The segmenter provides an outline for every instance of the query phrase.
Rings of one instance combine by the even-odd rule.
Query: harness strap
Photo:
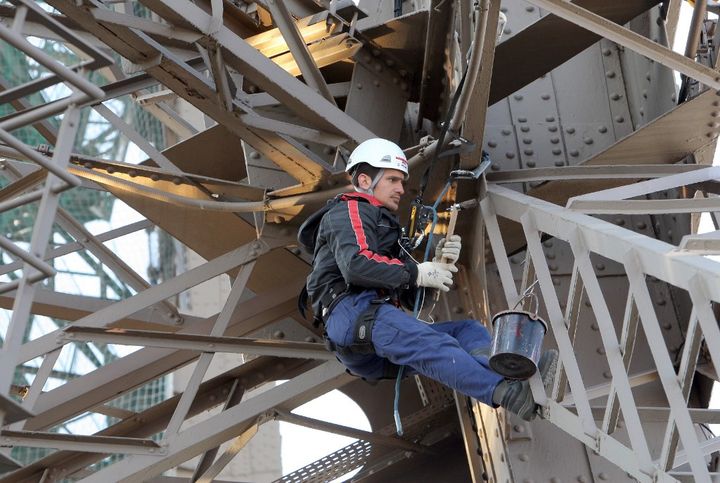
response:
[[[382,305],[391,301],[390,297],[385,297],[372,300],[367,309],[360,313],[355,321],[353,330],[354,336],[353,342],[348,346],[339,346],[329,339],[326,332],[324,334],[325,347],[330,351],[340,355],[361,354],[371,354],[375,353],[375,349],[372,343],[372,329],[376,319],[377,312]]]

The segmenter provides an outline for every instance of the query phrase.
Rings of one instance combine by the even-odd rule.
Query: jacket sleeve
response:
[[[366,203],[350,200],[333,208],[323,219],[323,224],[327,223],[326,230],[328,243],[343,277],[348,284],[370,288],[405,289],[414,286],[417,276],[417,268],[413,261],[404,262],[396,258],[385,256],[377,252],[378,240],[375,214],[376,208]]]

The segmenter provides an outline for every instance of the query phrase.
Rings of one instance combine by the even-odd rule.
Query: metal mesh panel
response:
[[[371,443],[359,440],[308,465],[278,479],[273,483],[298,483],[302,482],[307,483],[320,483],[334,480],[354,470],[362,467],[368,459],[371,453]]]

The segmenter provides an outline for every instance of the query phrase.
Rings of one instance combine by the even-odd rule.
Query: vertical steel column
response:
[[[17,357],[22,344],[30,317],[30,313],[36,287],[28,282],[28,279],[35,271],[26,263],[23,270],[23,278],[20,284],[13,308],[13,313],[3,346],[0,352],[0,393],[7,393],[12,383],[16,365],[18,361]],[[63,182],[52,174],[48,174],[33,231],[30,248],[30,253],[39,258],[43,258],[52,233],[52,228],[59,201],[59,194],[55,192],[56,185]],[[58,142],[53,157],[53,163],[59,167],[67,166],[73,146],[78,126],[79,110],[76,106],[71,106],[64,114],[58,137]]]

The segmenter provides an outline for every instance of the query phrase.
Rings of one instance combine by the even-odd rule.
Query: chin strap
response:
[[[384,173],[385,169],[380,169],[379,171],[373,179],[369,188],[367,189],[363,189],[357,186],[353,186],[356,192],[364,193],[369,195],[374,196],[374,189],[377,185],[382,177]]]

